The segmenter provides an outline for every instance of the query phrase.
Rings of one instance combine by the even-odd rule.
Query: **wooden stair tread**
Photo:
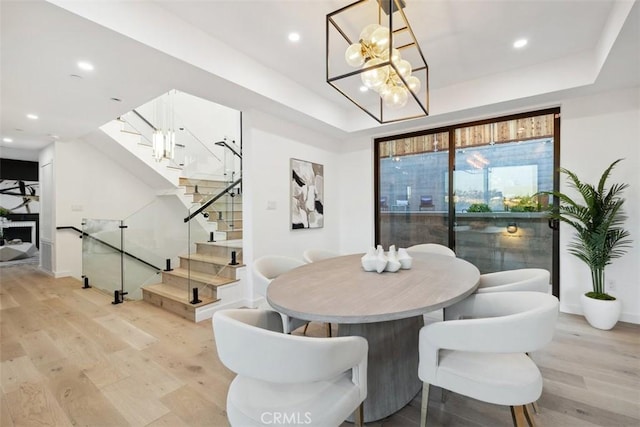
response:
[[[197,242],[197,244],[202,245],[206,245],[222,247],[226,247],[232,249],[237,249],[242,250],[242,240],[240,239],[233,239],[235,240],[231,240],[212,242]]]
[[[188,295],[184,290],[173,286],[161,283],[161,284],[148,285],[143,288],[145,290],[176,302],[187,305],[188,303],[188,307],[193,307],[194,310],[199,307],[214,303],[221,300],[219,298],[215,298],[199,295],[199,298],[202,302],[196,304],[192,304],[189,302],[192,295]]]
[[[230,279],[225,277],[217,276],[192,270],[190,273],[187,269],[180,268],[176,268],[171,271],[162,273],[173,275],[187,279],[188,277],[192,280],[204,283],[208,285],[216,287],[224,285],[235,282],[238,280]]]
[[[202,254],[195,253],[190,255],[180,255],[179,258],[194,260],[222,266],[227,266],[231,268],[236,268],[243,267],[244,264],[233,265],[229,265],[230,258],[220,257],[222,256],[217,256]]]

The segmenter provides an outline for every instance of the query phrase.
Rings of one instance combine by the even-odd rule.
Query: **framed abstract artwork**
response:
[[[291,229],[299,229],[322,228],[324,224],[324,176],[323,165],[307,161],[291,158],[290,163],[291,195],[290,217]]]

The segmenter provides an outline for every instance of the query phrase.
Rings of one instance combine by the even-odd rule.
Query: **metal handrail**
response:
[[[194,212],[187,217],[183,219],[185,223],[189,221],[201,213],[208,207],[227,193],[236,186],[242,182],[242,178],[238,179],[224,189],[219,193],[215,196],[210,199]]]
[[[146,124],[150,127],[155,131],[159,130],[136,110],[132,108],[132,112],[138,117]]]
[[[163,269],[152,264],[134,255],[108,243],[104,241],[81,230],[74,226],[60,226],[55,229],[60,230],[69,229],[80,233],[82,237],[86,236],[112,249],[133,259],[157,270],[162,271]]]

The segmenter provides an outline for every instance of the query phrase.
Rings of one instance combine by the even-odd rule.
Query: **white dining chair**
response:
[[[311,263],[331,258],[337,257],[340,255],[336,252],[327,250],[319,249],[308,249],[303,252],[303,258],[306,263]]]
[[[276,255],[268,255],[256,259],[253,264],[254,280],[254,290],[256,294],[266,298],[259,308],[272,309],[266,299],[267,289],[271,281],[280,275],[290,270],[306,264],[302,261],[291,257]],[[305,326],[305,332],[309,321],[290,317],[283,313],[280,313],[283,324],[283,329],[285,333],[290,333],[302,326]]]
[[[525,420],[532,421],[532,416],[525,406],[535,401],[541,396],[543,383],[541,374],[535,363],[526,353],[541,349],[552,340],[558,315],[558,299],[550,294],[523,291],[474,294],[462,301],[447,308],[447,315],[456,319],[424,325],[419,334],[419,359],[418,376],[423,382],[421,413],[421,427],[426,425],[428,404],[429,386],[434,385],[468,397],[493,404],[510,406],[514,425],[521,426]]]
[[[212,320],[216,346],[219,358],[226,367],[237,374],[229,388],[227,396],[227,418],[232,427],[248,427],[269,425],[338,426],[353,413],[358,427],[362,425],[362,403],[367,395],[367,368],[368,346],[366,339],[356,336],[332,338],[314,338],[283,334],[279,314],[271,310],[231,309],[216,312]]]
[[[475,293],[511,292],[516,291],[529,291],[549,293],[550,289],[550,273],[547,269],[533,268],[526,268],[522,269],[516,269],[483,274],[480,277],[479,285]],[[537,402],[531,402],[535,413],[539,413]],[[447,310],[443,310],[444,316],[448,318]]]
[[[476,292],[481,293],[515,291],[531,291],[549,293],[550,273],[548,270],[539,268],[525,268],[482,274],[480,277],[479,286]]]
[[[446,246],[440,244],[430,243],[424,243],[411,246],[406,248],[409,254],[414,253],[430,253],[443,255],[455,257],[456,256],[455,252]]]

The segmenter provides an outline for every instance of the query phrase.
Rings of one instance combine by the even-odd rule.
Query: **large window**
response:
[[[438,129],[376,140],[376,243],[404,247],[427,242],[444,244],[455,250],[457,255],[475,264],[483,273],[515,268],[538,267],[553,270],[553,230],[549,229],[546,214],[548,198],[537,194],[541,191],[554,189],[557,165],[559,110],[546,110],[533,113]]]

